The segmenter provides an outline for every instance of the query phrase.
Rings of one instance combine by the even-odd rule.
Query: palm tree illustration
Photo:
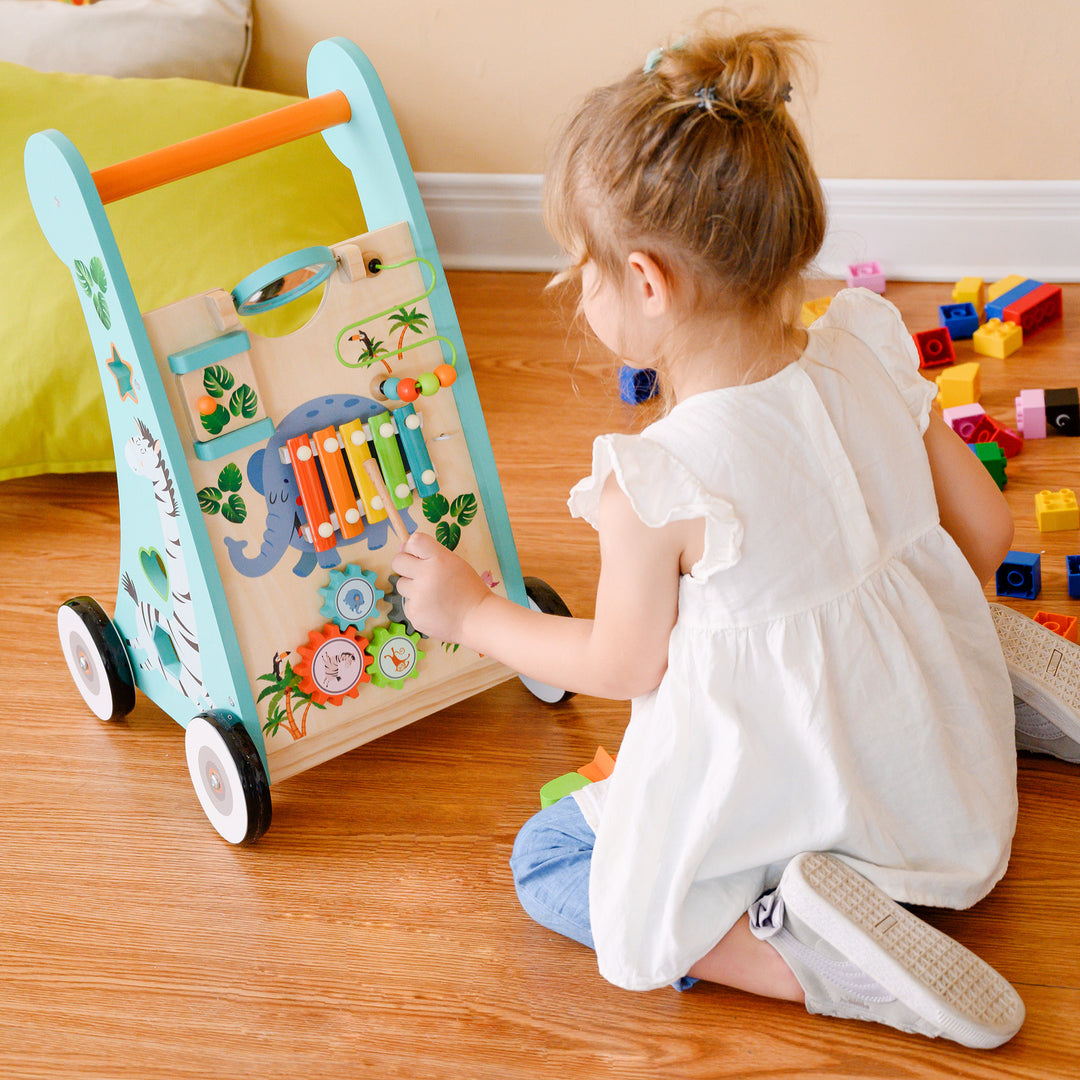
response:
[[[313,705],[322,710],[324,706],[315,702],[300,686],[301,678],[293,670],[287,658],[283,670],[279,662],[287,657],[286,653],[276,655],[274,659],[274,672],[259,676],[259,681],[266,681],[270,684],[260,692],[257,702],[269,698],[267,709],[267,720],[263,727],[264,732],[272,737],[283,724],[294,741],[305,736],[308,712]],[[304,707],[298,722],[295,708],[302,704]]]
[[[348,340],[361,342],[362,350],[356,362],[362,367],[366,367],[377,361],[382,362],[388,374],[393,372],[385,358],[389,354],[385,352],[380,355],[377,351],[382,348],[384,343],[380,341],[375,341],[365,332],[361,330],[349,336]]]
[[[409,331],[420,335],[426,329],[428,318],[426,314],[418,312],[415,307],[408,311],[404,306],[390,315],[389,320],[393,330],[400,330],[397,347],[399,361],[403,360],[403,348],[406,335]]]

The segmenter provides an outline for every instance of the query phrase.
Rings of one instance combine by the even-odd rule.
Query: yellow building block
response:
[[[987,300],[992,301],[1022,284],[1028,279],[1021,275],[1011,274],[987,287]]]
[[[1062,489],[1057,492],[1043,490],[1035,495],[1035,508],[1038,527],[1042,532],[1076,529],[1080,528],[1080,510],[1075,493],[1070,489]]]
[[[986,290],[984,279],[977,277],[965,277],[956,283],[952,291],[952,300],[956,303],[972,303],[975,307],[980,319],[983,317],[986,300]]]
[[[939,389],[937,403],[942,408],[949,408],[961,405],[978,403],[981,391],[980,382],[980,366],[978,362],[960,363],[943,371],[935,380]]]
[[[831,297],[827,296],[804,302],[801,309],[801,320],[804,327],[808,327],[825,313],[831,303]]]
[[[979,354],[1002,359],[1012,354],[1023,344],[1023,333],[1021,327],[1014,323],[997,319],[990,319],[975,331],[972,339],[974,351]]]

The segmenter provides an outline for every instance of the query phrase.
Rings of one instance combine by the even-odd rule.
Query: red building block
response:
[[[920,357],[920,368],[936,367],[954,363],[956,358],[950,333],[944,326],[915,333],[913,337]]]
[[[1020,325],[1026,337],[1049,323],[1061,319],[1063,312],[1063,300],[1061,287],[1043,284],[1011,303],[1004,311],[1004,320],[1013,322]]]
[[[1023,438],[1014,431],[1005,427],[992,418],[986,417],[993,425],[995,430],[989,441],[997,442],[1007,458],[1012,458],[1020,452],[1023,446]]]

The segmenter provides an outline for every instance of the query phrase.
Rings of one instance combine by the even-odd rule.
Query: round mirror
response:
[[[239,315],[252,315],[282,307],[304,295],[324,282],[336,268],[336,258],[328,247],[310,247],[281,257],[267,264],[240,282],[231,292]]]

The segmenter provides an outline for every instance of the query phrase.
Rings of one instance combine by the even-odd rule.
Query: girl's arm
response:
[[[988,471],[960,438],[937,413],[932,412],[924,440],[930,462],[941,524],[958,545],[981,582],[987,582],[1008,553],[1013,539],[1014,523],[1007,502]]]
[[[601,697],[627,699],[654,690],[666,669],[668,639],[676,619],[680,560],[690,529],[685,521],[654,529],[643,524],[613,477],[607,479],[600,502],[598,527],[601,555],[601,570],[593,619],[573,619],[534,612],[491,592],[469,565],[425,534],[413,533],[391,565],[400,576],[397,587],[405,601],[407,615],[414,626],[433,637],[459,643],[502,662],[513,670],[550,685]]]

